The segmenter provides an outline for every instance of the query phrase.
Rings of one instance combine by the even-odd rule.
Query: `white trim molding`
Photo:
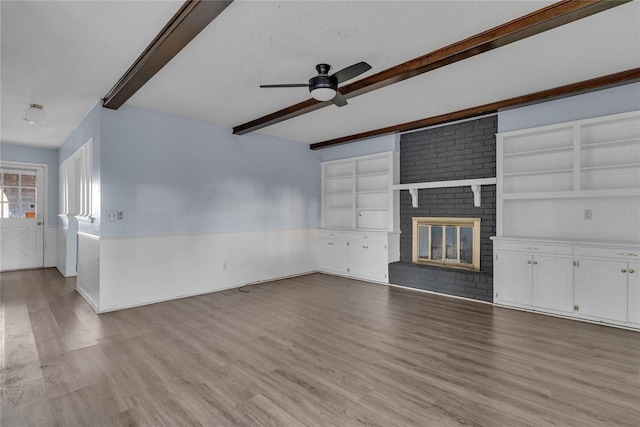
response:
[[[494,185],[498,182],[496,178],[481,178],[479,179],[467,179],[459,180],[441,181],[401,184],[392,185],[393,190],[407,190],[410,192],[412,199],[412,206],[416,209],[418,206],[418,190],[421,189],[448,188],[466,186],[470,186],[474,196],[474,207],[481,207],[481,185]]]

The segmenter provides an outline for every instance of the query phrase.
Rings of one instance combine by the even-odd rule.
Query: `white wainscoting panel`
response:
[[[294,229],[250,232],[214,233],[190,235],[178,235],[100,238],[100,296],[99,313],[242,286],[248,284],[303,274],[315,271],[316,229]]]
[[[91,306],[97,311],[99,311],[100,303],[100,239],[99,237],[83,233],[77,233],[78,239],[78,265],[76,289]]]
[[[58,251],[57,257],[58,261],[56,267],[63,275],[65,277],[77,276],[77,241],[78,223],[75,217],[71,217],[65,218],[63,222],[63,226],[59,227],[57,247]]]
[[[45,234],[44,263],[44,267],[56,267],[58,264],[58,235],[59,231],[57,226],[49,226],[45,228]]]
[[[66,271],[66,267],[67,235],[68,229],[61,226],[57,228],[57,237],[56,241],[57,249],[57,262],[56,267],[64,277],[67,277]]]

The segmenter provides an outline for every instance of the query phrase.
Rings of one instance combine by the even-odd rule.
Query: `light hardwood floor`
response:
[[[75,280],[62,278],[54,268],[1,274],[2,329],[2,426],[43,425],[161,425],[410,426],[484,425],[488,426],[555,425],[591,426],[640,425],[640,333],[494,307],[482,304],[318,274],[247,287],[248,293],[231,290],[97,316],[74,290]]]

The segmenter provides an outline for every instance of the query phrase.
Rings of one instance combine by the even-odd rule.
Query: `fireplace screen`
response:
[[[434,264],[450,267],[469,269],[478,271],[480,267],[480,218],[448,218],[426,217],[413,217],[413,263]]]

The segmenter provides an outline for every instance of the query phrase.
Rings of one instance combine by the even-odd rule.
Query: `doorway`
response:
[[[47,165],[2,161],[0,165],[0,271],[39,268],[44,267],[44,235],[46,216],[46,179]]]

